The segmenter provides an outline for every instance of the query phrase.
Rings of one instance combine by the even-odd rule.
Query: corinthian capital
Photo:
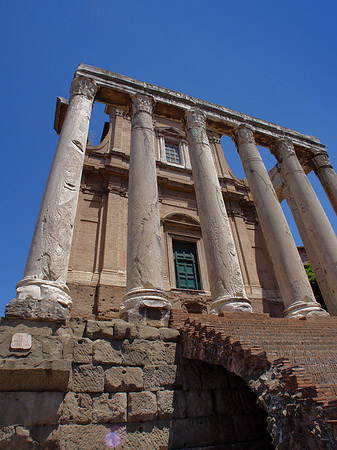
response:
[[[206,124],[206,117],[204,113],[200,110],[195,109],[188,111],[185,113],[186,117],[186,121],[187,129],[191,129],[197,127],[201,127],[205,128]]]
[[[278,161],[280,162],[282,161],[284,157],[291,156],[296,156],[296,153],[293,144],[291,140],[287,138],[282,138],[284,139],[278,139],[276,143],[273,147],[273,152]]]
[[[71,85],[70,93],[70,97],[74,96],[75,95],[82,95],[89,99],[92,102],[96,94],[98,88],[97,85],[94,80],[82,77],[79,77],[74,79]]]
[[[152,115],[153,107],[153,102],[152,97],[141,94],[136,94],[132,99],[132,110],[134,115],[137,112],[143,111],[148,113]]]
[[[311,159],[310,164],[315,173],[320,169],[325,168],[332,168],[332,165],[329,158],[328,154],[325,151],[323,154],[323,152],[316,155]]]
[[[254,134],[254,130],[251,126],[242,124],[235,128],[233,132],[234,137],[234,141],[237,146],[241,144],[251,143],[255,144]]]

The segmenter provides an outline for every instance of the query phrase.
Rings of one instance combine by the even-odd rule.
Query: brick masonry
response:
[[[258,397],[258,403],[268,414],[268,430],[277,449],[335,449],[337,432],[337,317],[314,317],[301,320],[271,318],[265,314],[226,313],[223,317],[207,315],[194,315],[175,310],[172,314],[171,325],[181,331],[183,354],[185,358],[201,360],[213,364],[219,365],[240,376]]]

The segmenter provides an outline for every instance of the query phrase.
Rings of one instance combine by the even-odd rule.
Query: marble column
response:
[[[251,312],[252,310],[250,302],[246,295],[242,276],[226,209],[206,131],[205,115],[197,109],[186,112],[186,122],[188,134],[188,141],[190,158],[203,239],[206,256],[207,265],[212,301],[210,305],[211,313],[218,314],[224,311],[242,311]]]
[[[127,292],[120,310],[121,317],[128,321],[159,326],[167,326],[169,317],[170,304],[164,291],[160,220],[156,168],[152,111],[153,106],[151,97],[138,94],[133,98],[132,107],[131,140],[129,175],[128,220],[127,253]]]
[[[337,175],[335,171],[332,166],[327,153],[323,152],[316,155],[311,159],[310,164],[321,183],[334,210],[337,215]]]
[[[273,150],[279,162],[283,176],[285,177],[289,191],[295,202],[302,220],[306,225],[307,233],[319,262],[319,264],[325,276],[326,281],[333,296],[326,299],[326,305],[330,314],[337,315],[337,237],[326,215],[324,210],[313,189],[296,155],[292,142],[286,138],[278,141]]]
[[[293,238],[268,174],[256,145],[252,128],[242,124],[234,130],[234,139],[237,146],[254,200],[256,209],[277,280],[278,284],[285,307],[284,317],[298,317],[315,314],[322,315],[327,314],[316,301]]]
[[[322,294],[325,301],[330,304],[334,295],[330,290],[324,273],[320,265],[319,260],[311,241],[308,233],[306,223],[302,219],[295,201],[291,195],[286,185],[283,187],[283,192],[290,209],[295,221],[298,230],[300,235],[312,268],[314,272],[320,289]],[[284,178],[281,173],[282,180]]]
[[[42,201],[28,257],[23,279],[17,285],[16,298],[9,303],[6,308],[6,317],[15,317],[46,320],[63,321],[69,318],[69,313],[72,303],[66,283],[73,231],[84,157],[93,102],[97,89],[96,84],[91,80],[81,77],[74,80],[71,86],[69,104]]]

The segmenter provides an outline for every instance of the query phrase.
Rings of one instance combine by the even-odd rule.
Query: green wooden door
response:
[[[173,241],[173,248],[175,269],[176,281],[176,287],[181,289],[200,290],[201,288],[200,283],[200,279],[198,270],[197,257],[196,244],[187,242]]]

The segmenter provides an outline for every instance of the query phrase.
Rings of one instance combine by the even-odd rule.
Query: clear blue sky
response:
[[[22,277],[40,203],[57,141],[57,136],[53,128],[56,96],[69,97],[69,88],[76,67],[81,62],[106,69],[201,98],[319,138],[325,144],[333,165],[337,167],[336,147],[337,143],[337,32],[337,0],[316,1],[284,0],[279,2],[242,0],[237,2],[188,0],[182,1],[87,0],[27,1],[12,0],[1,2],[1,85],[2,165],[1,276],[0,314],[6,304],[15,294],[15,285]],[[337,225],[336,217],[314,177],[310,176],[335,229]],[[235,147],[231,146],[226,155],[237,177],[243,177]],[[100,137],[101,129],[99,107],[95,107],[92,136]],[[266,158],[269,169],[274,163],[273,158]],[[301,243],[294,230],[296,242]]]

